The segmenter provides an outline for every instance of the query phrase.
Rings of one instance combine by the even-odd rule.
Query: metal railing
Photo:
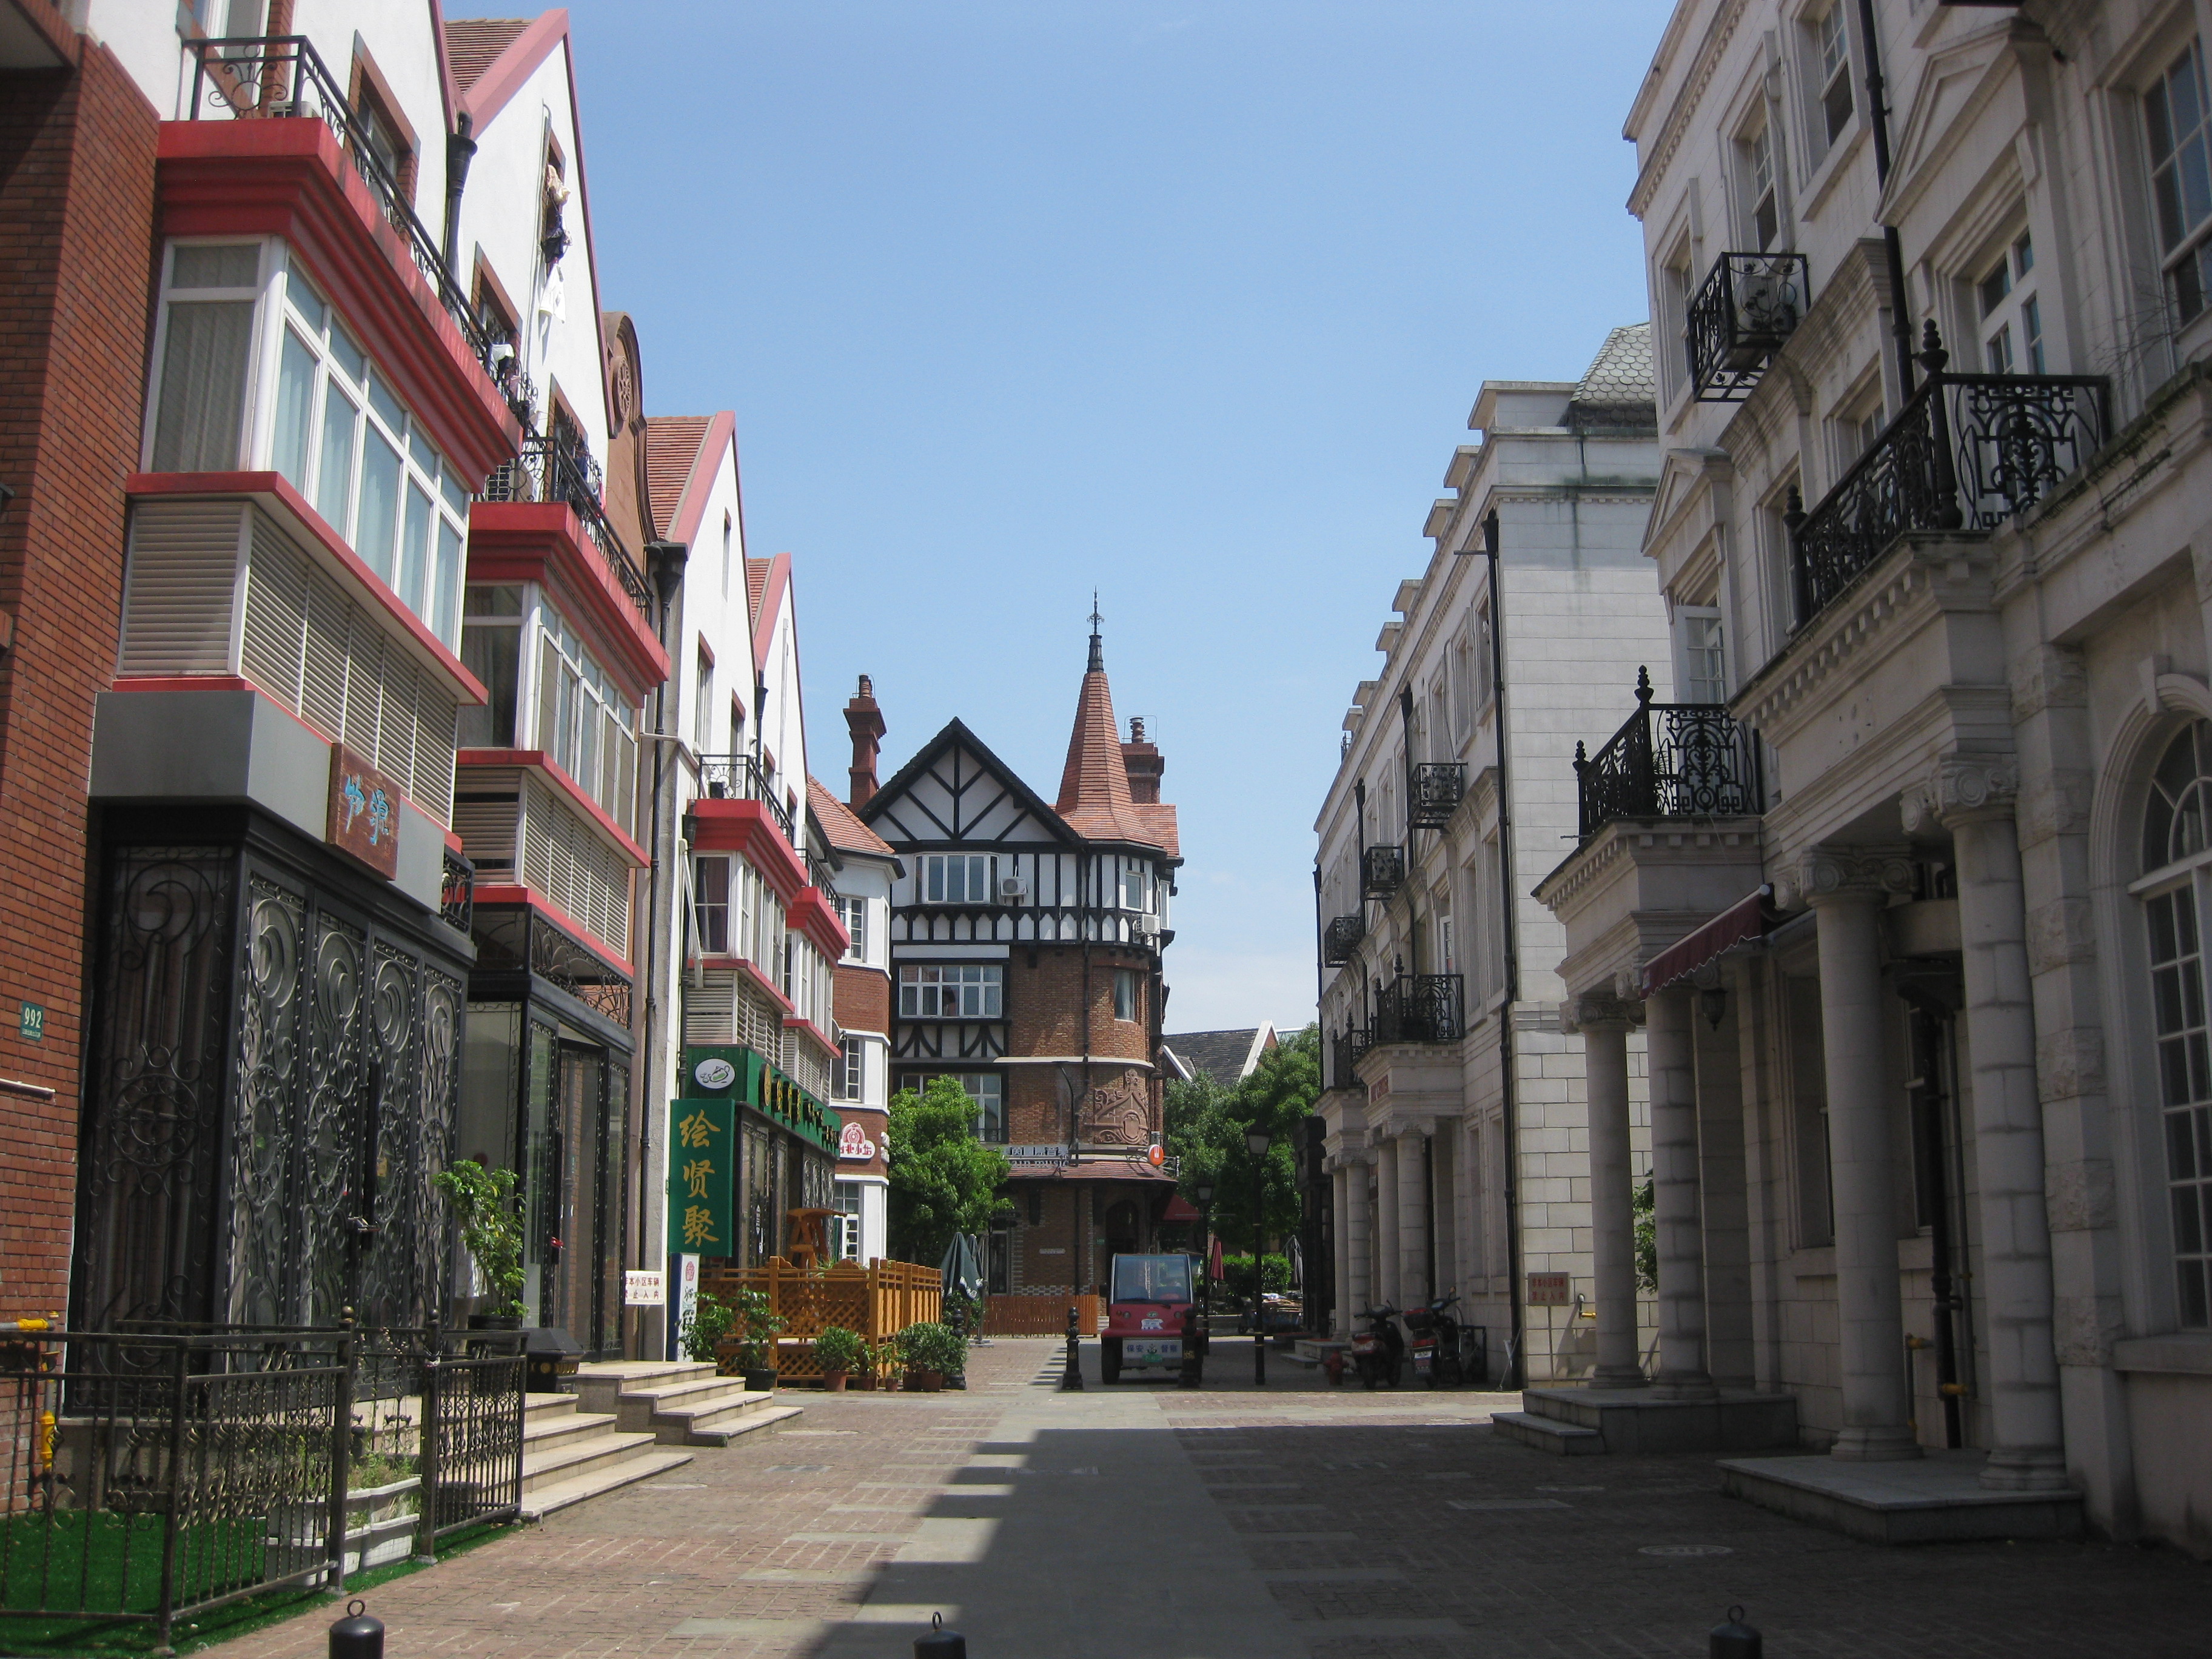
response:
[[[1734,402],[1747,396],[1772,357],[1805,316],[1809,302],[1809,279],[1805,257],[1798,253],[1723,252],[1688,305],[1684,336],[1690,377],[1698,400]]]
[[[501,379],[491,356],[494,343],[426,227],[416,216],[391,164],[382,155],[369,125],[352,106],[338,82],[304,35],[188,40],[185,44],[195,58],[188,118],[319,118],[337,134],[355,168],[377,198],[383,216],[406,243],[419,271],[433,288],[475,356],[496,382]]]
[[[525,438],[520,454],[493,471],[480,499],[494,502],[562,503],[575,512],[600,556],[639,614],[650,617],[651,588],[607,521],[602,502],[603,481],[599,466],[588,453],[551,436],[532,434]]]
[[[1336,966],[1350,963],[1365,932],[1364,914],[1352,914],[1332,918],[1324,931],[1323,956],[1325,965]]]
[[[1362,897],[1385,901],[1395,895],[1406,880],[1405,850],[1398,845],[1368,846],[1362,850]]]
[[[1593,757],[1577,742],[1575,762],[1579,803],[1579,836],[1584,839],[1614,820],[1753,816],[1764,811],[1763,780],[1757,738],[1720,704],[1656,704],[1647,670],[1639,668],[1636,693],[1639,708]]]
[[[1410,768],[1408,784],[1409,823],[1415,827],[1436,829],[1444,828],[1465,797],[1468,768],[1464,762],[1418,763]]]
[[[441,917],[446,924],[465,936],[471,933],[473,918],[473,889],[475,869],[471,860],[448,848],[444,853],[441,887]]]
[[[816,888],[834,907],[840,896],[831,878],[831,866],[824,860],[819,859],[810,851],[803,855],[810,884]]]
[[[1795,574],[1797,628],[1804,627],[1903,535],[1911,532],[1988,531],[2033,506],[2081,467],[2111,434],[2109,380],[2097,376],[1948,374],[1948,354],[1932,320],[1925,325],[1920,362],[1928,374],[1912,398],[1820,502],[1808,513],[1793,489],[1785,516]]]
[[[1464,977],[1457,974],[1401,974],[1395,981],[1377,987],[1372,1036],[1374,1044],[1454,1042],[1464,1036]]]
[[[755,757],[748,752],[699,756],[702,792],[708,799],[755,799],[766,806],[786,837],[797,848],[799,844],[793,816]]]
[[[519,1334],[467,1339],[459,1352],[440,1333],[232,1328],[198,1331],[0,1332],[0,1619],[149,1624],[166,1650],[177,1619],[288,1586],[343,1589],[348,1572],[408,1553],[430,1553],[437,1537],[461,1527],[520,1517],[524,1378]]]
[[[1331,1085],[1337,1088],[1349,1089],[1360,1087],[1355,1070],[1358,1061],[1374,1046],[1371,1033],[1364,1028],[1351,1027],[1331,1038],[1332,1072]]]

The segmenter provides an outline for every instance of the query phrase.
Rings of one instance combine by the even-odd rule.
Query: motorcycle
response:
[[[1385,1304],[1364,1310],[1359,1316],[1368,1322],[1367,1328],[1355,1332],[1350,1346],[1354,1366],[1364,1386],[1371,1391],[1378,1386],[1398,1387],[1405,1353],[1405,1340],[1398,1325],[1398,1310]]]
[[[1463,1386],[1467,1379],[1462,1355],[1462,1327],[1450,1310],[1460,1300],[1455,1293],[1435,1298],[1424,1307],[1407,1310],[1401,1317],[1412,1337],[1413,1369],[1415,1378],[1425,1379],[1431,1390],[1444,1386]]]

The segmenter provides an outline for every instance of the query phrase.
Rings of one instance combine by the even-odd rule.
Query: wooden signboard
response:
[[[681,1098],[672,1102],[669,1146],[669,1201],[670,1248],[672,1254],[720,1256],[737,1255],[735,1188],[738,1159],[734,1104],[727,1100]]]
[[[341,743],[332,748],[326,842],[388,879],[397,877],[399,793],[383,774]]]

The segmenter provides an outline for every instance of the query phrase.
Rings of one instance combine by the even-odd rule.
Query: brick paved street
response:
[[[2087,1544],[1955,1545],[1884,1550],[1799,1525],[1717,1495],[1709,1457],[1553,1458],[1494,1437],[1484,1420],[1502,1396],[1325,1389],[1312,1374],[1276,1361],[1266,1396],[1252,1390],[1248,1343],[1224,1342],[1198,1395],[1151,1382],[1102,1389],[1057,1395],[1057,1345],[1017,1340],[977,1352],[966,1394],[805,1398],[804,1419],[371,1594],[393,1659],[444,1653],[543,1656],[653,1653],[683,1659],[903,1656],[933,1608],[968,1635],[975,1659],[1103,1656],[1369,1659],[1374,1656],[1604,1656],[1610,1659],[1691,1659],[1730,1601],[1745,1603],[1773,1659],[1938,1655],[2170,1659],[2212,1652],[2212,1569],[2170,1553]],[[321,1653],[326,1618],[308,1616],[222,1648],[222,1659],[288,1659]]]

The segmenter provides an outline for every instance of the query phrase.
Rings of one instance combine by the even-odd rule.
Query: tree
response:
[[[892,1253],[898,1259],[926,1264],[938,1263],[956,1234],[983,1231],[1013,1206],[998,1191],[1012,1173],[1006,1156],[975,1138],[979,1107],[952,1077],[931,1078],[924,1092],[901,1089],[889,1102],[888,1177],[889,1223]]]
[[[1298,1230],[1303,1212],[1297,1179],[1297,1134],[1321,1089],[1319,1027],[1311,1024],[1263,1054],[1253,1073],[1232,1088],[1225,1087],[1203,1073],[1189,1083],[1170,1082],[1167,1090],[1167,1151],[1182,1159],[1179,1191],[1194,1204],[1197,1185],[1209,1181],[1214,1188],[1211,1217],[1212,1230],[1228,1247],[1249,1250],[1253,1231],[1254,1163],[1244,1137],[1253,1126],[1263,1127],[1273,1139],[1264,1162],[1262,1220],[1270,1239],[1281,1240]]]

